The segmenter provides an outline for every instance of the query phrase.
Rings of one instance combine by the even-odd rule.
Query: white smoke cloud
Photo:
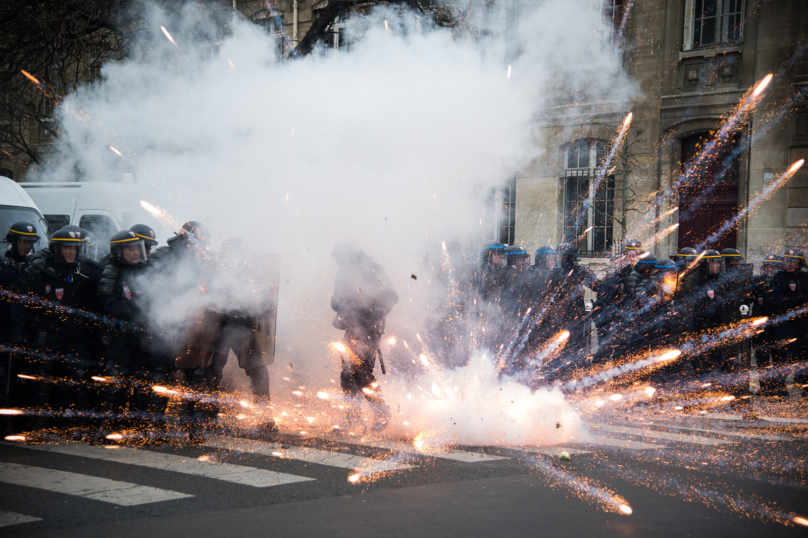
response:
[[[113,170],[133,171],[138,182],[152,189],[154,203],[166,209],[173,221],[200,220],[212,230],[215,245],[230,236],[242,236],[256,253],[279,252],[282,257],[276,372],[289,364],[314,383],[337,379],[336,365],[326,358],[326,343],[342,337],[330,324],[333,314],[328,306],[336,267],[329,254],[335,239],[356,237],[372,257],[386,268],[402,299],[388,321],[388,333],[422,331],[428,312],[440,309],[431,279],[412,280],[409,275],[422,273],[422,253],[452,239],[471,245],[482,237],[483,204],[492,186],[543,154],[530,128],[541,110],[571,96],[629,98],[632,88],[622,70],[619,55],[606,42],[601,12],[585,0],[554,0],[521,7],[515,27],[503,33],[502,12],[495,9],[481,24],[488,32],[473,38],[459,30],[436,28],[425,17],[380,7],[360,22],[350,51],[325,51],[294,61],[279,61],[273,39],[256,26],[234,17],[227,32],[219,32],[209,13],[188,4],[177,14],[150,7],[149,25],[130,58],[104,67],[102,80],[65,98],[59,123],[64,134],[54,166],[41,174],[52,181],[74,177],[77,169],[84,180],[106,180]],[[160,318],[185,316],[192,308],[175,305]],[[165,26],[178,45],[171,44],[159,27]]]

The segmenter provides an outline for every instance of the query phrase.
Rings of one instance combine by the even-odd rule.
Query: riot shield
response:
[[[198,312],[191,322],[185,338],[186,345],[182,347],[183,354],[175,359],[175,367],[182,369],[207,368],[211,363],[215,350],[215,346],[219,339],[222,318],[222,314],[205,308]]]
[[[258,312],[249,316],[251,335],[242,341],[242,346],[239,355],[239,364],[241,368],[250,369],[274,363],[276,336],[276,329],[281,257],[280,254],[270,254],[261,257],[252,263],[255,274],[260,275],[260,283],[257,288],[261,301]]]

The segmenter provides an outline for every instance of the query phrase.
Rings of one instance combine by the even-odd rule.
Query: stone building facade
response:
[[[804,168],[763,202],[758,194],[798,159],[808,159],[808,98],[808,32],[808,2],[797,0],[646,0],[635,4],[625,27],[624,66],[640,90],[631,102],[579,103],[572,115],[561,108],[547,111],[535,123],[536,143],[546,149],[543,158],[518,172],[506,192],[506,216],[500,222],[499,236],[529,249],[576,239],[582,257],[594,259],[608,255],[625,237],[641,239],[657,257],[667,257],[683,246],[701,245],[719,226],[751,204],[748,216],[704,247],[735,247],[752,261],[791,246],[808,247],[808,166]],[[687,170],[684,182],[680,178],[688,163],[692,162],[754,87],[770,72],[775,75],[759,103],[747,114],[739,114],[738,127],[713,150],[711,163]],[[582,215],[581,200],[628,112],[634,116],[627,138],[604,177],[592,206]],[[612,0],[606,6],[623,5],[622,0]]]

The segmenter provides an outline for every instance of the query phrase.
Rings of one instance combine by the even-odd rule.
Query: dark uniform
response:
[[[12,315],[21,317],[20,328],[30,321],[39,333],[39,343],[51,356],[60,355],[59,359],[33,365],[28,368],[38,375],[67,377],[81,383],[74,389],[59,390],[56,399],[51,399],[51,384],[39,382],[35,391],[34,404],[40,406],[73,406],[86,410],[89,396],[83,386],[91,374],[91,364],[88,359],[87,336],[87,320],[75,314],[59,312],[54,309],[15,305]],[[21,275],[21,286],[26,294],[65,307],[87,310],[94,303],[90,293],[91,281],[78,257],[85,238],[81,232],[59,230],[52,235],[47,250],[43,250],[26,266]],[[24,336],[18,333],[13,336],[18,340]]]
[[[384,428],[389,418],[389,410],[379,396],[373,373],[377,357],[381,360],[380,340],[385,328],[385,318],[398,301],[398,297],[389,278],[383,268],[367,256],[356,243],[346,242],[337,245],[332,253],[339,266],[335,281],[334,295],[331,300],[331,307],[336,313],[333,323],[334,328],[346,331],[342,343],[346,349],[342,357],[341,385],[344,393],[356,397],[364,395],[373,408],[376,419],[374,429]]]
[[[579,345],[584,355],[589,355],[591,336],[590,317],[587,312],[584,299],[585,287],[596,290],[597,280],[593,273],[586,268],[579,265],[577,257],[578,251],[576,247],[569,243],[563,243],[557,249],[559,262],[558,293],[553,309],[553,334],[563,329],[570,331],[570,345]]]
[[[771,286],[772,277],[781,270],[783,257],[769,254],[762,260],[760,273],[754,276],[751,290],[752,308],[752,317],[771,317],[773,313],[770,303],[769,290]],[[772,349],[776,341],[774,324],[768,323],[753,337],[753,342],[755,361],[758,368],[767,368],[771,366]]]
[[[808,302],[808,274],[801,270],[805,263],[802,251],[795,249],[788,249],[785,254],[782,269],[773,276],[767,300],[776,318],[774,329],[776,344],[772,354],[772,366],[775,372],[764,372],[762,376],[768,383],[781,384],[785,382],[788,374],[794,372],[796,383],[804,383],[805,374],[796,371],[797,366],[803,366],[808,356],[808,314],[789,319],[785,316],[789,313],[807,306]]]
[[[693,295],[692,307],[693,331],[699,333],[715,330],[723,326],[723,313],[724,303],[723,298],[725,281],[724,276],[724,261],[720,253],[714,250],[709,250],[704,253],[697,270],[699,277],[698,285]],[[722,345],[708,349],[700,350],[699,354],[691,359],[691,364],[697,374],[703,374],[711,371],[724,360],[725,351]]]

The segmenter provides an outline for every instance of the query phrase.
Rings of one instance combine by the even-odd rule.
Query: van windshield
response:
[[[40,239],[35,244],[34,248],[38,250],[46,245],[50,234],[47,222],[33,209],[15,206],[4,206],[0,205],[0,241],[5,241],[5,237],[11,225],[17,222],[26,221],[36,226]],[[7,249],[7,245],[0,245],[3,252]]]

